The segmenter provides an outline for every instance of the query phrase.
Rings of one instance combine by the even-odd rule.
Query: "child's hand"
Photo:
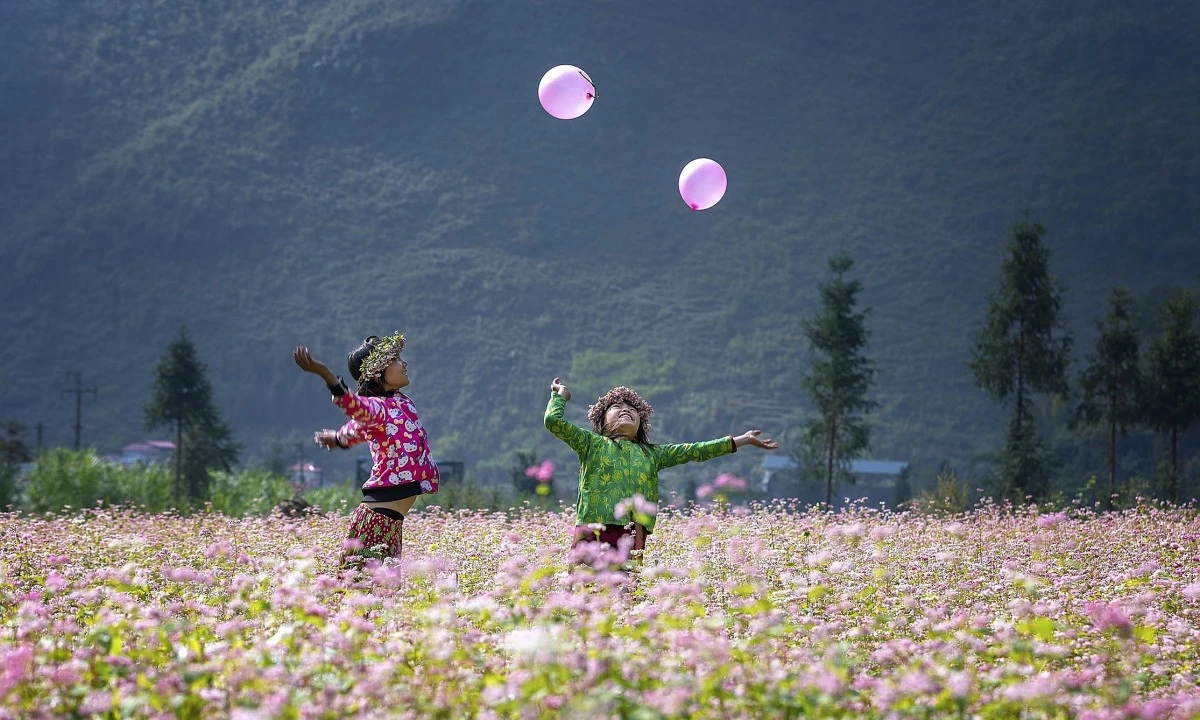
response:
[[[338,442],[338,430],[326,430],[319,431],[314,434],[314,440],[317,445],[327,450],[331,450],[335,448],[343,448]]]
[[[752,430],[742,434],[734,438],[734,442],[737,447],[749,445],[769,450],[773,450],[778,449],[779,445],[775,440],[768,438],[760,440],[761,430]]]
[[[318,375],[324,380],[326,384],[331,386],[337,384],[337,379],[327,366],[313,358],[309,350],[306,346],[299,346],[294,351],[293,358],[300,369]]]
[[[557,393],[562,396],[565,400],[569,401],[571,398],[571,394],[566,385],[561,383],[560,378],[556,377],[553,381],[551,387],[552,392]]]

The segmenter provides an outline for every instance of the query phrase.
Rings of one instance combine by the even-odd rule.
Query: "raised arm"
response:
[[[551,386],[552,393],[544,417],[544,422],[547,429],[571,448],[582,459],[587,455],[594,434],[563,419],[565,406],[571,395],[569,389],[560,382],[559,378],[555,378]]]
[[[333,402],[344,411],[349,418],[363,427],[379,426],[386,422],[387,414],[384,400],[377,398],[360,396],[349,391],[343,381],[332,373],[327,366],[313,358],[308,348],[304,346],[298,346],[295,350],[293,356],[296,363],[302,370],[319,376],[326,384],[333,396]]]

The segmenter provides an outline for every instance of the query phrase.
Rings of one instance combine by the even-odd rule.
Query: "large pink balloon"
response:
[[[539,99],[544,109],[551,115],[560,119],[574,119],[587,112],[596,96],[595,87],[586,73],[577,67],[570,65],[559,65],[546,72],[541,81],[538,89]]]
[[[721,200],[727,189],[727,176],[722,167],[712,159],[700,158],[688,163],[683,169],[679,178],[679,191],[684,201],[693,210],[704,210],[712,207]]]

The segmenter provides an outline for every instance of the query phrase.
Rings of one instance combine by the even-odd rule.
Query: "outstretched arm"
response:
[[[308,348],[304,346],[298,346],[295,350],[293,356],[295,362],[302,370],[320,376],[334,396],[333,402],[339,406],[352,421],[356,421],[360,426],[369,427],[383,424],[386,420],[386,407],[379,398],[363,397],[349,391],[342,380],[333,375],[327,366],[313,358]]]
[[[731,436],[703,442],[666,444],[652,446],[656,463],[659,470],[691,462],[704,462],[736,451],[735,439]]]
[[[367,440],[364,430],[355,420],[350,420],[337,430],[327,429],[319,431],[314,434],[314,442],[328,451],[337,448],[348,449]]]
[[[774,450],[779,448],[777,441],[770,438],[760,438],[761,430],[751,430],[733,438],[734,443],[736,447],[741,447],[748,445],[769,450]]]
[[[760,439],[761,431],[753,430],[737,436],[729,436],[711,441],[695,443],[668,444],[656,446],[656,454],[659,470],[690,462],[703,462],[735,451],[740,447],[750,445],[770,450],[778,449],[778,443],[771,439]]]
[[[552,394],[545,413],[544,422],[547,429],[568,445],[581,459],[587,455],[593,434],[563,419],[565,406],[571,395],[569,389],[556,377],[551,386]]]

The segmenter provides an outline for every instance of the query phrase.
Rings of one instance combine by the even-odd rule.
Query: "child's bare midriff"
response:
[[[381,502],[364,502],[364,504],[371,508],[375,508],[392,509],[404,515],[406,515],[414,504],[418,496],[411,497],[398,500]]]

